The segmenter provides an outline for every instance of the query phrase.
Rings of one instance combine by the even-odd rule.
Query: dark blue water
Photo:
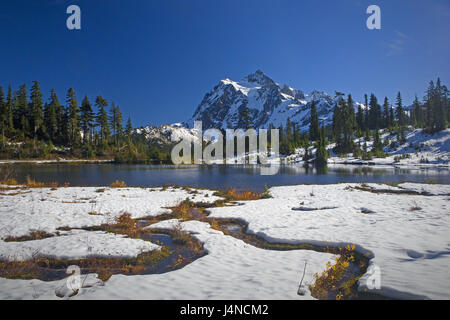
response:
[[[281,166],[278,174],[271,176],[260,176],[260,167],[251,165],[231,166],[184,166],[180,167],[155,165],[98,164],[15,164],[15,175],[19,182],[24,181],[27,175],[38,181],[63,183],[67,182],[72,186],[107,186],[116,180],[124,181],[129,186],[160,186],[171,184],[223,189],[230,188],[260,190],[264,189],[265,185],[270,186],[308,184],[329,184],[345,182],[366,182],[391,183],[405,181],[430,183],[450,184],[450,171],[446,169],[411,170],[407,169],[351,166],[339,167],[329,167],[326,172],[319,172],[312,168],[305,168],[300,165],[287,165]]]

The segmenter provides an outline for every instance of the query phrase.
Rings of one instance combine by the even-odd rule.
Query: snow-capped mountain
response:
[[[308,94],[288,86],[276,83],[261,71],[261,69],[237,82],[229,79],[222,79],[210,92],[206,94],[203,100],[197,108],[192,118],[185,123],[189,127],[193,127],[194,121],[201,120],[203,124],[203,129],[214,128],[242,128],[241,112],[248,106],[255,128],[268,128],[271,123],[276,127],[284,126],[288,118],[299,125],[303,131],[309,128],[311,102],[315,100],[321,124],[327,125],[331,124],[334,107],[342,95],[331,96],[324,92],[314,91]],[[355,110],[360,103],[355,102]]]
[[[147,139],[163,144],[169,144],[179,142],[184,138],[195,139],[194,121],[201,120],[203,130],[211,128],[234,129],[243,128],[241,113],[245,106],[249,108],[255,128],[268,128],[271,123],[276,127],[285,126],[287,119],[290,118],[292,122],[297,123],[302,131],[309,129],[311,102],[315,100],[320,122],[324,125],[331,125],[334,107],[342,95],[338,94],[331,96],[324,92],[314,91],[309,94],[286,85],[278,84],[258,69],[258,71],[237,82],[227,78],[220,81],[204,98],[196,110],[192,118],[185,122],[159,126],[148,126],[135,129],[135,133],[143,136]],[[356,101],[354,105],[355,111],[360,104],[364,109],[366,107]]]

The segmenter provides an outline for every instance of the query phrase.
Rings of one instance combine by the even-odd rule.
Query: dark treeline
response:
[[[377,97],[372,93],[368,99],[365,95],[365,104],[369,108],[364,108],[359,104],[355,114],[354,103],[350,94],[345,100],[343,96],[334,108],[332,130],[332,140],[337,143],[333,151],[339,154],[353,153],[357,157],[383,156],[383,145],[380,140],[379,129],[385,129],[397,133],[399,143],[405,143],[405,131],[408,126],[412,126],[416,128],[422,128],[428,133],[433,134],[442,130],[446,129],[450,114],[449,109],[449,92],[446,86],[441,84],[439,77],[435,85],[432,81],[421,104],[416,96],[412,108],[405,110],[400,91],[396,96],[395,105],[391,105],[387,97],[385,97],[382,106],[378,101]],[[355,138],[365,137],[364,143],[368,142],[371,135],[373,138],[373,147],[370,155],[367,154],[367,146],[362,146],[353,142]]]
[[[6,93],[0,85],[0,128],[1,132],[0,154],[1,158],[52,158],[60,156],[76,158],[109,159],[114,158],[118,161],[141,161],[166,159],[167,155],[160,152],[157,148],[146,143],[144,139],[134,138],[132,124],[129,117],[124,126],[124,121],[120,107],[113,102],[109,105],[108,101],[103,96],[97,96],[92,103],[86,95],[79,106],[75,90],[71,87],[67,92],[64,103],[60,102],[53,88],[50,93],[49,99],[45,103],[39,81],[33,81],[29,95],[25,83],[15,91],[9,86]]]
[[[170,146],[161,146],[151,141],[147,141],[143,135],[133,135],[132,120],[128,119],[125,125],[120,107],[100,96],[91,102],[87,96],[82,99],[80,106],[74,89],[70,88],[67,92],[64,103],[60,103],[55,90],[51,90],[49,100],[45,103],[38,81],[34,81],[29,94],[25,84],[13,91],[10,85],[6,92],[0,86],[0,158],[14,159],[70,157],[75,158],[108,159],[114,158],[118,161],[169,161]],[[310,128],[308,132],[301,132],[299,125],[288,118],[285,125],[279,127],[280,153],[286,155],[293,154],[297,148],[305,148],[304,160],[313,160],[318,164],[325,164],[328,157],[327,145],[335,142],[334,152],[343,155],[351,153],[358,158],[367,159],[384,156],[382,143],[380,137],[380,129],[385,129],[397,134],[398,143],[406,142],[405,131],[408,126],[422,128],[427,132],[433,134],[446,128],[450,117],[449,90],[439,79],[435,82],[431,81],[422,102],[416,97],[412,107],[406,110],[399,92],[393,106],[386,97],[381,105],[374,93],[364,97],[364,105],[358,104],[356,109],[352,96],[338,93],[338,102],[334,108],[332,125],[324,127],[320,122],[315,101],[311,103]],[[242,127],[249,129],[254,125],[249,109],[245,107],[240,116]],[[315,157],[310,153],[312,145],[318,150]],[[373,140],[373,147],[368,153],[367,142]],[[267,129],[274,129],[273,124]]]
[[[357,158],[368,159],[385,156],[383,152],[383,144],[380,137],[380,129],[386,129],[392,133],[396,133],[398,142],[403,144],[406,140],[405,131],[409,125],[418,128],[423,128],[425,132],[433,134],[447,128],[450,115],[449,90],[439,79],[435,82],[431,81],[422,102],[416,97],[412,106],[409,110],[405,110],[400,91],[397,95],[393,106],[385,96],[382,106],[374,94],[364,97],[364,106],[360,104],[355,108],[355,103],[351,95],[345,97],[343,93],[338,93],[338,102],[334,108],[332,125],[325,127],[320,123],[315,100],[311,104],[311,115],[309,132],[300,132],[299,126],[288,118],[285,126],[280,126],[280,153],[286,155],[294,154],[296,148],[306,148],[304,160],[308,161],[313,159],[316,164],[321,165],[325,164],[328,157],[326,146],[330,143],[336,143],[333,151],[338,154],[343,155],[351,153]],[[251,121],[249,111],[241,113],[241,118],[248,128]],[[315,158],[308,149],[313,146],[318,149]],[[373,148],[368,152],[367,142],[373,140]],[[270,130],[275,127],[273,125],[269,125]]]

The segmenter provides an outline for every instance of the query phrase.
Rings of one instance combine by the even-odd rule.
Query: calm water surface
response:
[[[369,182],[390,183],[403,181],[420,182],[432,182],[444,184],[450,184],[450,171],[446,169],[431,169],[425,170],[350,166],[340,167],[329,167],[326,172],[319,172],[312,168],[305,168],[300,165],[282,165],[277,175],[269,176],[260,176],[260,167],[256,165],[222,166],[184,166],[150,165],[102,164],[14,164],[15,175],[19,182],[24,181],[27,175],[38,181],[63,183],[67,182],[72,186],[106,186],[117,180],[125,181],[128,186],[162,186],[168,184],[185,185],[212,188],[229,188],[263,190],[265,185],[272,186],[306,184],[330,184],[344,182]]]

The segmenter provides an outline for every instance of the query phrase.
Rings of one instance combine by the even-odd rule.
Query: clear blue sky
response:
[[[450,4],[448,0],[387,0],[383,1],[347,0],[178,0],[71,0],[2,0],[0,4],[0,85],[5,88],[10,83],[15,89],[20,84],[39,80],[47,100],[51,87],[56,89],[61,102],[65,100],[66,90],[71,86],[75,88],[80,101],[86,93],[92,100],[99,94],[121,106],[125,118],[130,115],[135,126],[168,123],[185,120],[191,116],[205,94],[224,77],[238,80],[259,68],[275,80],[309,92],[314,89],[322,90],[332,93],[336,90],[351,94],[360,101],[364,93],[374,93],[381,99],[386,96],[393,100],[398,89],[402,92],[407,103],[411,102],[416,92],[421,98],[428,83],[439,75],[446,85],[450,80]],[[82,12],[82,31],[69,31],[66,27],[66,7],[71,4],[80,5]],[[366,8],[371,4],[380,5],[382,12],[382,30],[369,31],[366,27]]]

